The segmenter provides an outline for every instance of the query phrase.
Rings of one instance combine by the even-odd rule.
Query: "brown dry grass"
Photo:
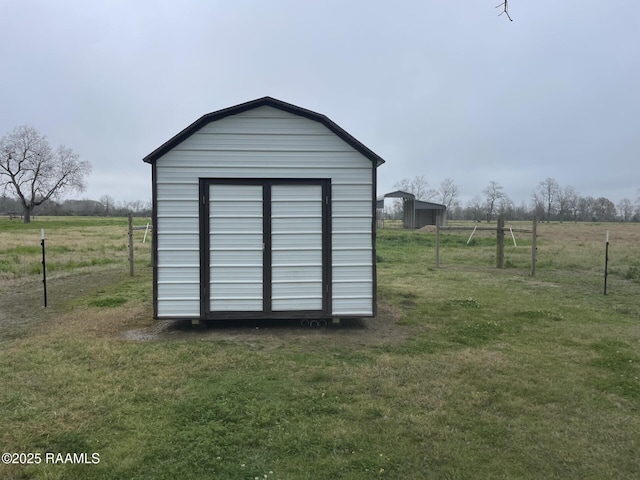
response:
[[[128,254],[127,218],[90,218],[40,217],[30,224],[26,225],[7,220],[0,220],[0,283],[0,288],[16,279],[41,273],[41,228],[45,231],[47,270],[52,275],[75,271],[80,267],[122,264],[127,264]],[[135,254],[137,259],[150,260],[150,236],[143,245],[144,231],[134,231]],[[136,225],[145,225],[148,220],[136,219]]]

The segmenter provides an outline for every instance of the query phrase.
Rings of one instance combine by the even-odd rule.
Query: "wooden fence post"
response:
[[[537,217],[534,215],[532,223],[532,232],[531,255],[531,276],[535,276],[536,272],[537,252]]]
[[[130,276],[134,276],[134,254],[133,231],[133,218],[131,212],[128,215],[128,228],[129,250],[129,258],[130,272]]]
[[[496,231],[497,235],[496,265],[496,267],[500,269],[504,268],[504,241],[505,237],[504,226],[504,215],[499,215],[497,222],[498,222]]]

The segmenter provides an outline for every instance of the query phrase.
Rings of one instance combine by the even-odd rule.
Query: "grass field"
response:
[[[151,318],[151,274],[148,244],[142,245],[142,232],[136,232],[136,277],[128,277],[126,219],[38,219],[28,226],[0,219],[0,445],[2,452],[40,453],[41,464],[0,464],[0,478],[53,479],[165,479],[486,479],[640,479],[640,224],[539,224],[537,276],[530,277],[530,237],[517,235],[518,248],[506,243],[506,269],[495,270],[495,240],[490,233],[477,234],[467,247],[468,232],[442,234],[441,269],[435,269],[434,233],[396,230],[380,230],[377,244],[379,316],[376,320],[317,329],[269,324],[192,330],[188,325],[162,330]],[[47,259],[55,266],[49,273],[51,308],[43,309],[40,276],[40,227],[47,231]],[[63,453],[98,453],[99,464],[45,463],[45,453]],[[603,296],[605,231],[610,231],[609,295]]]

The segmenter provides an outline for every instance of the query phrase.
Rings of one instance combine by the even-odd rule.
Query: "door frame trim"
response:
[[[332,295],[331,226],[331,179],[265,178],[254,179],[248,178],[199,178],[199,225],[200,247],[200,318],[204,320],[254,319],[329,318],[332,310],[331,299]],[[210,209],[209,194],[211,185],[261,185],[263,190],[263,311],[210,311],[210,228],[209,221]],[[272,185],[321,185],[322,195],[322,310],[272,311],[272,255],[271,222],[271,189]]]

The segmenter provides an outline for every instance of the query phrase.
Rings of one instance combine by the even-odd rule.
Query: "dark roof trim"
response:
[[[397,191],[391,192],[377,198],[377,200],[382,200],[385,198],[398,198],[415,199],[415,195],[411,193],[399,190]]]
[[[219,120],[228,116],[237,114],[263,106],[268,106],[310,119],[321,123],[351,146],[373,162],[378,166],[384,163],[383,159],[340,127],[326,116],[268,96],[213,112],[204,115],[142,159],[147,163],[152,163],[173,148],[200,129],[209,123]]]

